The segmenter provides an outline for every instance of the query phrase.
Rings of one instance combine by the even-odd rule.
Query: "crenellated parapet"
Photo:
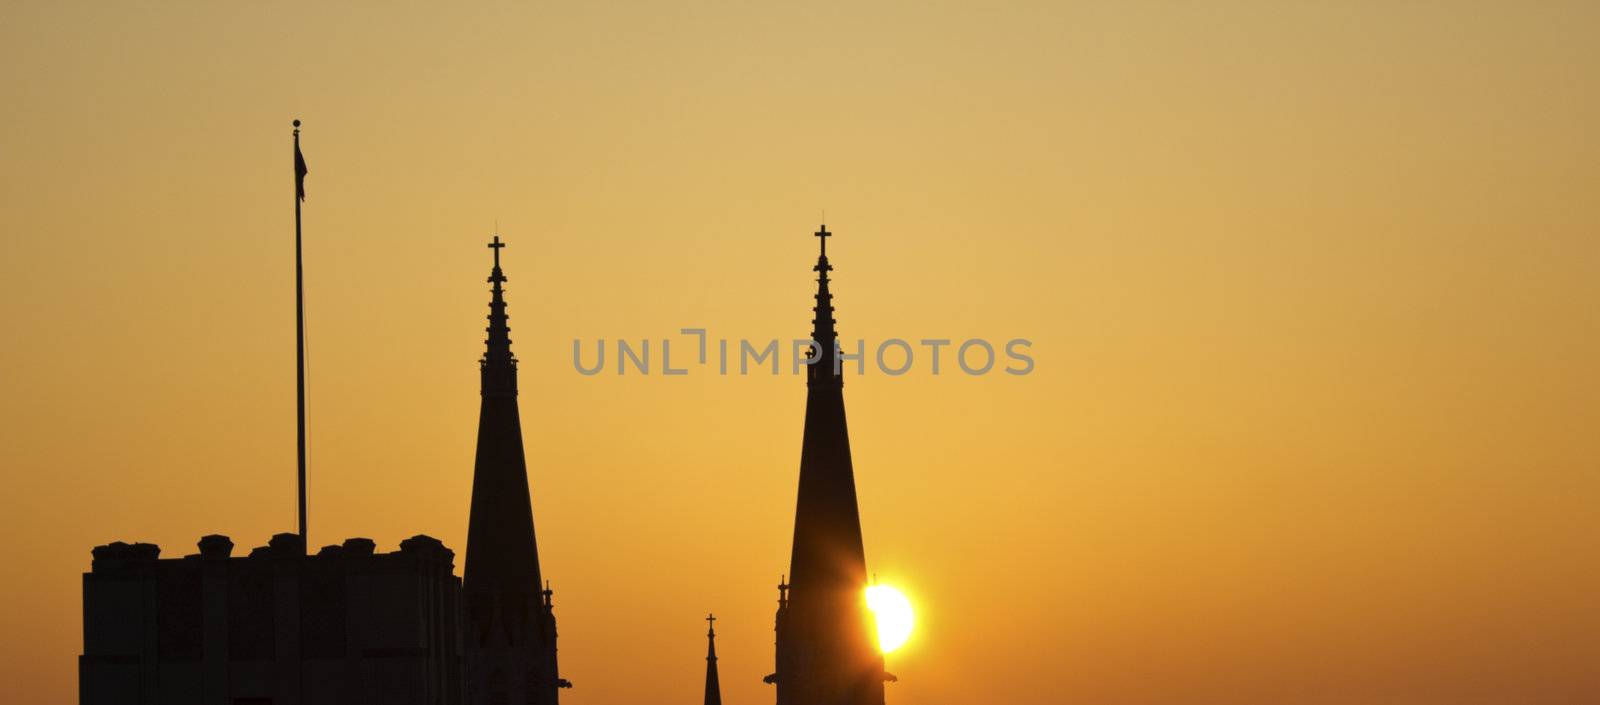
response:
[[[298,534],[284,533],[242,555],[234,555],[232,539],[214,534],[200,538],[197,553],[165,559],[155,544],[115,542],[93,548],[90,571],[83,575],[84,651],[80,659],[80,702],[236,702],[255,699],[307,703],[344,703],[348,693],[380,693],[384,703],[461,703],[463,696],[460,643],[461,580],[453,575],[454,552],[432,537],[420,535],[402,541],[398,550],[380,554],[371,539],[353,538],[308,555]],[[373,673],[393,676],[374,686]]]

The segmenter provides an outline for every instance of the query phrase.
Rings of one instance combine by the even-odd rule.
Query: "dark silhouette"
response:
[[[296,382],[297,388],[298,530],[302,543],[308,543],[306,430],[305,355],[302,249],[302,220],[301,205],[305,198],[304,179],[309,172],[300,148],[300,119],[293,120],[293,136],[296,194],[294,203],[295,211],[295,275],[296,297]]]
[[[814,271],[819,274],[812,339],[820,347],[807,374],[807,396],[790,573],[779,586],[780,596],[776,620],[776,671],[765,680],[776,684],[778,705],[882,705],[884,701],[885,662],[877,647],[875,624],[864,602],[867,575],[842,391],[842,378],[835,368],[836,324],[829,285],[831,268],[826,255],[826,239],[832,235],[824,225],[816,234],[822,246]]]
[[[716,619],[714,615],[708,614],[707,618],[708,624],[708,642],[707,663],[704,694],[704,705],[722,705],[715,647],[715,638],[714,623]]]
[[[420,535],[403,541],[399,551],[380,555],[370,539],[352,538],[308,556],[298,534],[282,533],[244,557],[232,557],[233,543],[227,536],[209,535],[198,541],[199,554],[161,560],[159,546],[116,542],[94,548],[91,571],[83,575],[84,650],[79,662],[79,703],[90,705],[181,703],[289,703],[331,705],[360,702],[424,705],[461,703],[460,580],[453,575],[454,554],[436,539]]]
[[[351,539],[308,556],[303,532],[279,534],[244,558],[231,557],[233,543],[224,536],[205,536],[196,555],[163,561],[156,545],[115,543],[95,548],[92,570],[84,576],[84,653],[80,660],[80,702],[94,704],[179,702],[323,704],[362,702],[443,705],[558,705],[559,688],[572,687],[558,673],[553,593],[541,576],[519,416],[516,359],[512,353],[499,250],[505,246],[497,234],[489,245],[493,253],[486,349],[480,363],[481,406],[463,579],[453,577],[453,553],[434,538],[416,535],[391,554],[376,554],[371,539]],[[765,679],[777,686],[777,705],[883,705],[886,674],[865,596],[867,573],[839,371],[835,371],[836,338],[824,227],[815,234],[821,239],[812,337],[818,348],[807,374],[807,397],[790,572],[781,583],[776,623],[776,671]],[[709,614],[705,704],[721,705],[713,616]],[[297,179],[305,174],[296,143]]]
[[[432,538],[420,535],[404,541],[399,552],[376,555],[371,539],[354,538],[307,556],[302,511],[300,534],[281,533],[246,557],[231,557],[232,541],[216,534],[202,538],[198,555],[161,561],[157,545],[116,543],[94,548],[92,570],[84,575],[84,652],[80,660],[80,702],[87,704],[220,703],[458,705],[462,703],[556,705],[558,688],[571,687],[556,671],[556,629],[550,588],[541,580],[517,406],[516,360],[512,354],[498,251],[504,246],[497,235],[490,245],[494,252],[487,347],[480,364],[482,398],[464,579],[453,576],[454,553]],[[297,184],[305,172],[296,141]]]
[[[556,705],[560,688],[571,686],[557,674],[556,622],[548,585],[541,591],[541,577],[517,402],[517,362],[512,353],[503,283],[507,280],[500,266],[500,249],[505,246],[497,234],[489,245],[494,253],[485,355],[481,361],[481,405],[462,592],[466,610],[467,702],[474,704]]]

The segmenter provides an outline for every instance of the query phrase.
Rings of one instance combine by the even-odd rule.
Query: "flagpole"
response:
[[[295,275],[296,297],[297,424],[298,494],[298,530],[303,543],[308,550],[306,473],[305,366],[302,248],[302,220],[303,176],[300,165],[304,162],[300,152],[299,141],[301,120],[293,120],[294,127],[295,191],[294,197],[295,215]]]

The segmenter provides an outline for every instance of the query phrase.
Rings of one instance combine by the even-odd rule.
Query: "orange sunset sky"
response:
[[[503,235],[534,507],[545,575],[553,580],[569,704],[698,703],[704,668],[704,614],[716,611],[724,698],[731,704],[771,703],[775,585],[787,566],[805,391],[800,377],[576,373],[572,340],[666,338],[695,326],[717,338],[788,339],[808,333],[817,224],[826,209],[842,337],[1032,339],[1032,375],[851,375],[845,388],[870,570],[911,596],[920,622],[908,645],[888,657],[893,705],[1501,705],[1600,703],[1600,41],[1600,4],[1590,2],[626,3],[256,3],[26,2],[0,10],[0,313],[1,536],[0,679],[7,702],[75,702],[82,580],[93,545],[142,539],[180,557],[205,533],[229,534],[243,551],[295,526],[291,118],[304,119],[312,546],[365,535],[385,550],[420,532],[464,552],[491,234]]]

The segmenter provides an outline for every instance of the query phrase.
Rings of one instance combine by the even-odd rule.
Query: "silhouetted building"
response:
[[[485,353],[481,361],[481,402],[463,588],[465,615],[467,697],[472,705],[556,705],[560,688],[571,686],[558,676],[555,620],[550,589],[542,586],[517,401],[517,362],[512,353],[503,283],[507,280],[500,267],[499,250],[505,246],[497,235],[489,245],[495,256],[490,278],[491,296]]]
[[[371,540],[356,537],[308,556],[298,534],[280,534],[245,557],[232,557],[232,541],[214,534],[200,539],[198,555],[162,560],[156,545],[115,543],[94,548],[91,572],[84,574],[84,652],[79,661],[80,702],[89,705],[342,705],[358,703],[449,705],[461,702],[462,686],[459,614],[460,580],[453,576],[453,553],[432,537],[417,536],[402,542],[400,551],[378,555]]]
[[[419,535],[403,542],[399,552],[375,555],[371,539],[352,539],[308,557],[300,534],[280,534],[247,557],[230,557],[233,543],[223,535],[202,538],[198,555],[161,561],[156,545],[115,543],[95,548],[92,570],[84,575],[84,652],[80,659],[80,702],[87,704],[302,705],[373,703],[387,705],[556,705],[558,689],[571,685],[558,675],[552,592],[541,580],[517,403],[516,361],[512,353],[498,250],[504,246],[497,235],[490,245],[494,252],[487,348],[480,365],[482,394],[464,578],[453,577],[453,553],[434,538]]]
[[[708,650],[704,694],[704,705],[722,705],[715,647],[714,615],[708,615]]]
[[[780,591],[776,623],[776,671],[765,680],[776,685],[778,705],[882,705],[884,701],[884,660],[877,646],[875,623],[865,605],[867,574],[842,391],[842,378],[835,369],[836,335],[825,240],[831,235],[824,225],[817,233],[822,247],[814,269],[818,274],[812,340],[820,347],[818,359],[807,370],[807,396],[790,572]]]

